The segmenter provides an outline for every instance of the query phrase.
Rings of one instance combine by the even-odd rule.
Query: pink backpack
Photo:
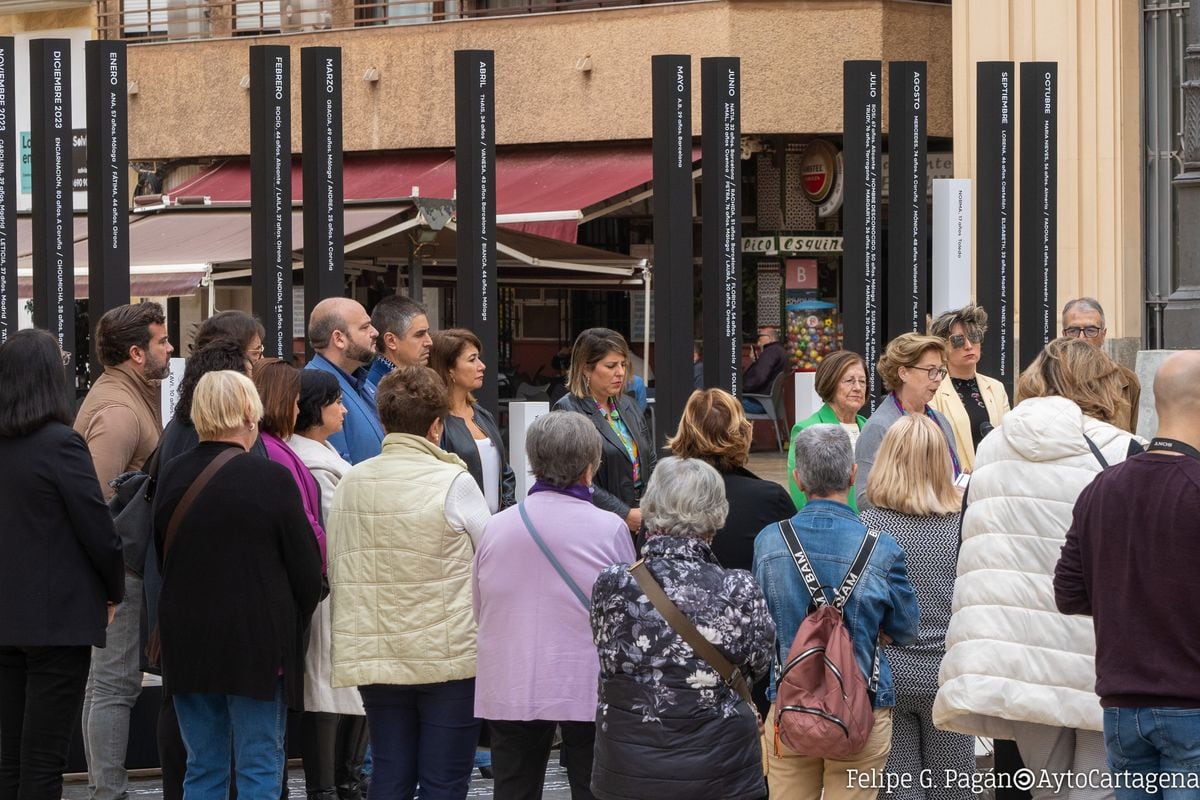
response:
[[[879,531],[869,529],[849,570],[830,604],[790,521],[781,522],[781,531],[816,609],[807,615],[798,629],[778,677],[775,710],[776,737],[789,749],[803,755],[844,761],[863,749],[874,724],[874,715],[866,680],[856,660],[852,641],[843,620],[842,610],[866,567],[879,537]],[[873,688],[878,680],[879,655],[877,646],[871,682]]]

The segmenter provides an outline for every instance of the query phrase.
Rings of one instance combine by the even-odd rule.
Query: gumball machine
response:
[[[786,306],[787,318],[786,346],[793,371],[814,371],[828,353],[843,349],[843,331],[839,312],[832,303],[816,300],[807,300]]]

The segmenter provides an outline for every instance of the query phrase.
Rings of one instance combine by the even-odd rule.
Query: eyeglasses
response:
[[[1072,338],[1082,338],[1093,339],[1097,337],[1102,333],[1104,329],[1096,326],[1088,326],[1086,327],[1071,327],[1063,329],[1063,335]]]
[[[982,332],[978,331],[972,331],[965,335],[959,334],[954,334],[949,337],[949,341],[953,349],[960,349],[966,346],[967,340],[974,344],[980,344],[984,338]]]
[[[844,386],[851,387],[865,387],[868,381],[864,378],[849,377],[842,380],[839,383]]]
[[[931,381],[942,380],[948,373],[947,367],[942,366],[918,367],[914,366],[909,369],[926,373],[928,377]]]
[[[250,349],[246,351],[246,355],[250,357],[253,362],[257,362],[262,359],[265,351],[265,347],[261,345],[256,348]]]

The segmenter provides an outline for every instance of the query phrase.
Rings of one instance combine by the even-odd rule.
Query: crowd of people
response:
[[[533,484],[521,499],[498,422],[475,401],[490,357],[471,330],[432,331],[421,304],[395,295],[368,311],[351,298],[324,299],[307,324],[315,355],[303,370],[263,355],[263,329],[249,314],[227,310],[204,321],[187,360],[176,407],[163,428],[158,390],[171,352],[161,307],[147,301],[107,311],[95,330],[104,372],[77,412],[69,402],[61,349],[45,331],[21,330],[0,347],[0,603],[0,800],[58,800],[72,731],[81,720],[91,799],[120,800],[129,794],[124,752],[144,670],[162,674],[163,698],[156,732],[166,800],[277,800],[285,787],[288,718],[296,716],[308,800],[465,799],[481,743],[490,748],[495,798],[538,799],[555,741],[574,799],[966,800],[979,792],[974,736],[998,740],[992,788],[1030,788],[1034,798],[1200,797],[1200,650],[1186,616],[1200,601],[1192,525],[1200,508],[1200,353],[1186,350],[1167,359],[1154,382],[1159,435],[1149,442],[1135,435],[1137,378],[1103,353],[1104,311],[1087,297],[1063,308],[1063,332],[1020,375],[1011,409],[1004,385],[976,372],[988,317],[973,304],[932,319],[929,335],[905,334],[890,342],[876,366],[845,350],[825,357],[814,376],[823,407],[792,429],[787,488],[749,472],[753,409],[722,389],[696,389],[661,457],[632,390],[631,350],[619,332],[593,327],[576,336],[554,412],[535,419],[525,437]],[[1020,787],[999,760],[1006,740],[1036,780]],[[865,418],[869,368],[877,369],[887,392]],[[771,371],[775,340],[764,334],[761,373]]]

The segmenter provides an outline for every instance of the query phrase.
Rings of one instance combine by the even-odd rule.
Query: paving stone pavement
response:
[[[570,792],[566,772],[557,762],[557,753],[552,753],[544,786],[543,800],[570,800]],[[139,800],[157,800],[162,797],[161,779],[157,777],[130,778],[128,791],[130,797]],[[303,772],[301,768],[290,768],[288,779],[288,800],[306,800]],[[69,780],[64,783],[63,800],[88,800],[86,779],[79,775],[80,780]],[[492,781],[481,778],[477,770],[473,775],[467,798],[493,798]]]

